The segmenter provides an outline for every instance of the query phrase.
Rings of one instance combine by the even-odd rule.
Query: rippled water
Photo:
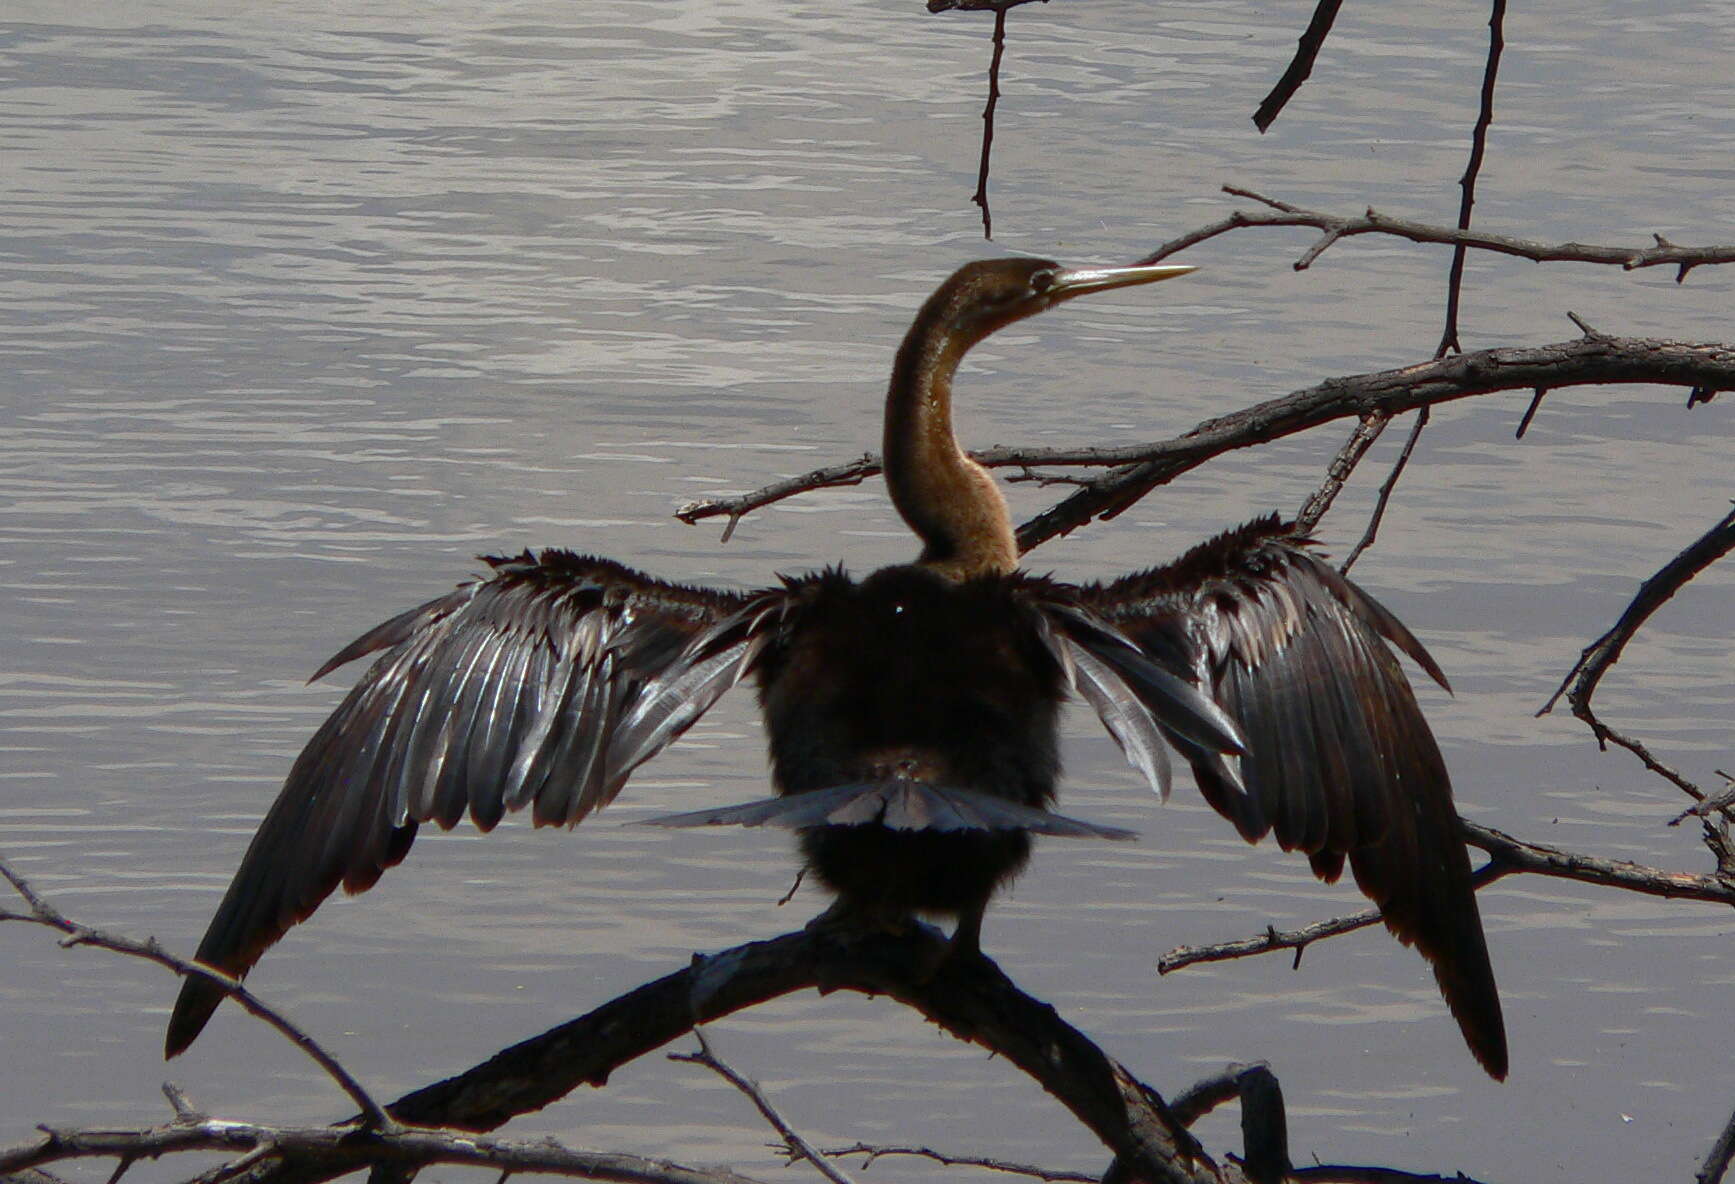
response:
[[[299,680],[355,632],[473,572],[475,552],[549,543],[598,550],[665,575],[742,584],[844,555],[860,570],[910,552],[876,484],[802,499],[746,519],[728,546],[669,517],[674,506],[871,449],[889,354],[921,296],[957,262],[995,249],[1118,262],[1228,211],[1224,181],[1318,207],[1452,219],[1486,35],[1477,13],[1413,2],[1346,11],[1313,80],[1267,137],[1246,118],[1284,63],[1310,6],[1102,1],[1015,11],[995,159],[995,248],[970,207],[989,24],[902,6],[663,2],[593,6],[253,6],[218,18],[204,4],[12,4],[0,41],[0,185],[9,224],[0,274],[0,849],[68,912],[190,950],[291,757],[341,691]],[[1165,1090],[1230,1060],[1269,1059],[1287,1088],[1296,1155],[1519,1180],[1685,1177],[1735,1101],[1721,1019],[1735,967],[1726,912],[1521,878],[1483,895],[1514,1046],[1512,1080],[1493,1086],[1467,1058],[1419,959],[1374,933],[1309,951],[1155,977],[1162,951],[1326,916],[1353,901],[1272,851],[1246,849],[1187,791],[1159,810],[1103,736],[1075,720],[1068,811],[1144,831],[1141,844],[1107,850],[1053,842],[989,917],[985,942],[1012,974]],[[1531,716],[1583,645],[1614,620],[1639,581],[1718,517],[1730,497],[1730,399],[1686,412],[1680,392],[1601,387],[1552,393],[1524,443],[1511,440],[1523,394],[1443,408],[1360,577],[1414,624],[1452,676],[1458,696],[1426,695],[1469,815],[1545,843],[1707,871],[1692,834],[1662,825],[1683,803],[1621,755],[1598,754],[1571,720]],[[763,748],[744,695],[651,765],[615,810],[572,833],[433,834],[370,895],[331,903],[265,960],[254,978],[385,1096],[463,1066],[705,951],[793,928],[821,906],[811,889],[778,910],[792,864],[775,836],[647,832],[623,820],[762,794]],[[1262,230],[1207,243],[1187,283],[1079,304],[1001,335],[972,355],[962,419],[970,441],[1062,444],[1171,435],[1209,414],[1336,375],[1425,359],[1437,342],[1445,252],[1363,239],[1293,273],[1307,233]],[[1579,2],[1514,16],[1479,221],[1550,240],[1727,242],[1735,150],[1730,4]],[[257,1025],[228,1013],[167,1073],[157,1055],[173,984],[162,973],[0,928],[0,1141],[41,1123],[155,1122],[164,1075],[224,1117],[324,1121],[348,1109],[317,1071]],[[1105,1157],[1036,1087],[885,1002],[801,996],[718,1025],[720,1047],[820,1142],[901,1141],[1098,1171]],[[1472,259],[1465,297],[1468,347],[1569,338],[1568,308],[1609,332],[1727,340],[1732,280]],[[1652,621],[1598,701],[1704,785],[1729,764],[1735,575],[1715,571]],[[511,1129],[781,1175],[744,1100],[700,1071],[651,1058]],[[1215,465],[1120,519],[1042,549],[1033,565],[1095,576],[1160,558],[1250,511],[1299,505],[1342,435],[1329,431]],[[1359,534],[1388,441],[1325,529],[1340,552]],[[1236,1144],[1232,1111],[1204,1131],[1214,1148]],[[1019,487],[1016,505],[1034,511],[1053,492]],[[875,1178],[929,1178],[887,1160]]]

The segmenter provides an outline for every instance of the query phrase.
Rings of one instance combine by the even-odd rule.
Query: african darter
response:
[[[953,956],[975,952],[988,899],[1026,863],[1032,833],[1114,836],[1118,833],[1049,812],[1058,781],[1057,714],[1072,694],[1091,705],[1137,769],[1166,794],[1169,746],[1188,762],[1207,801],[1250,842],[1272,831],[1329,883],[1348,865],[1393,934],[1425,955],[1476,1059],[1498,1079],[1508,1066],[1501,1012],[1444,762],[1388,642],[1444,686],[1440,670],[1403,623],[1314,554],[1310,540],[1272,516],[1222,534],[1170,564],[1101,584],[1069,584],[1021,572],[1007,505],[987,471],[961,451],[951,428],[951,380],[965,352],[994,331],[1079,295],[1186,274],[1176,265],[1068,271],[1047,260],[1003,259],[965,265],[928,298],[896,354],[885,411],[884,474],[894,506],[923,543],[918,559],[857,580],[834,567],[745,593],[667,583],[608,560],[554,550],[489,559],[491,574],[381,624],[341,650],[314,677],[376,651],[380,654],[296,760],[196,953],[200,961],[237,976],[340,885],[359,893],[405,856],[421,822],[452,828],[467,811],[483,831],[526,806],[536,824],[572,824],[614,799],[635,769],[674,740],[741,678],[753,678],[767,726],[776,799],[663,820],[673,823],[773,823],[797,830],[807,865],[837,897],[833,920],[897,924],[915,912],[957,917]],[[167,1030],[168,1055],[187,1048],[223,997],[209,982],[186,979]]]

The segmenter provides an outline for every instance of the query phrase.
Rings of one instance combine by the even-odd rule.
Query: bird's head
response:
[[[1056,262],[1040,259],[1008,258],[976,261],[962,266],[935,291],[918,319],[940,328],[947,337],[967,348],[1001,328],[1078,296],[1120,287],[1150,283],[1185,275],[1197,269],[1191,266],[1158,264],[1069,270]]]

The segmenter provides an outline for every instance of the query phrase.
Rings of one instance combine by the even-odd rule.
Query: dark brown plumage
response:
[[[855,580],[833,569],[746,594],[668,584],[606,560],[553,551],[489,560],[494,573],[378,626],[339,653],[318,675],[372,652],[380,655],[294,763],[197,952],[203,962],[238,976],[337,887],[361,892],[406,854],[420,822],[454,826],[466,812],[484,830],[526,806],[537,824],[571,824],[615,798],[634,769],[673,740],[740,678],[753,677],[765,716],[778,798],[659,820],[669,825],[772,824],[798,830],[806,862],[836,895],[838,920],[896,924],[915,912],[957,917],[956,950],[974,951],[987,901],[1028,859],[1031,834],[1118,838],[1127,833],[1055,815],[1057,713],[1071,694],[1090,704],[1140,772],[1167,794],[1169,747],[1187,759],[1207,800],[1251,842],[1274,831],[1282,848],[1303,850],[1320,878],[1335,880],[1346,861],[1394,934],[1426,955],[1473,1054],[1497,1078],[1508,1064],[1499,1005],[1443,761],[1388,643],[1445,681],[1412,634],[1273,516],[1219,536],[1172,564],[1101,585],[1071,585],[1020,573],[1007,508],[990,476],[959,449],[950,426],[951,377],[967,349],[996,329],[1077,295],[1186,273],[1176,266],[1072,271],[1042,260],[997,260],[966,265],[928,299],[898,352],[886,403],[886,481],[896,507],[924,544],[920,559]],[[186,980],[168,1029],[169,1055],[195,1039],[223,996],[205,982]]]

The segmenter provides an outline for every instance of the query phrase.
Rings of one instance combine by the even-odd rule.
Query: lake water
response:
[[[972,192],[991,20],[900,5],[780,5],[751,0],[451,5],[57,4],[12,0],[0,38],[0,186],[7,222],[0,299],[0,852],[77,918],[191,950],[295,752],[342,690],[300,680],[355,633],[475,572],[474,554],[554,544],[601,552],[664,576],[742,586],[841,557],[859,571],[912,554],[878,483],[801,498],[744,520],[732,541],[673,520],[674,507],[875,449],[889,355],[925,292],[962,260],[1005,251],[1118,263],[1229,211],[1226,181],[1320,208],[1453,220],[1487,31],[1475,5],[1348,5],[1312,80],[1266,137],[1247,118],[1285,63],[1313,5],[1102,0],[1014,11],[991,186],[997,242],[984,245]],[[1514,1046],[1511,1080],[1491,1084],[1465,1053],[1421,960],[1375,932],[1280,956],[1155,975],[1162,952],[1360,907],[1273,849],[1246,849],[1185,785],[1161,808],[1092,721],[1077,716],[1069,734],[1067,812],[1143,831],[1138,845],[1043,844],[1030,871],[990,913],[984,943],[1010,973],[1165,1092],[1233,1060],[1269,1059],[1287,1091],[1295,1156],[1525,1181],[1687,1178],[1735,1102],[1727,1008],[1735,967],[1729,912],[1523,877],[1481,898]],[[1674,868],[1712,870],[1691,828],[1663,825],[1686,802],[1568,718],[1531,715],[1647,576],[1725,512],[1734,399],[1686,411],[1683,391],[1608,387],[1554,392],[1522,443],[1523,391],[1440,410],[1359,578],[1412,624],[1452,677],[1457,697],[1423,690],[1469,816],[1542,842]],[[747,695],[737,694],[641,774],[614,809],[572,832],[432,833],[369,895],[333,901],[264,960],[252,978],[384,1097],[454,1071],[707,951],[797,927],[823,905],[811,887],[780,909],[793,864],[778,835],[652,831],[623,822],[764,794],[764,751]],[[959,393],[969,443],[1063,444],[1163,438],[1222,411],[1335,376],[1427,359],[1439,338],[1446,251],[1363,238],[1294,273],[1306,231],[1244,231],[1189,253],[1196,277],[1077,304],[1004,333],[973,354]],[[1554,241],[1727,243],[1735,220],[1735,3],[1575,1],[1513,14],[1478,225]],[[0,927],[0,1143],[35,1125],[159,1122],[165,1076],[223,1118],[319,1122],[350,1112],[344,1098],[281,1039],[227,1008],[191,1053],[165,1070],[158,1050],[175,985],[162,971]],[[1033,1084],[885,1001],[798,996],[717,1025],[717,1046],[818,1143],[897,1142],[1097,1172],[1104,1152]],[[1602,689],[1600,708],[1709,789],[1730,766],[1735,570],[1724,565],[1659,613]],[[1472,257],[1464,296],[1467,348],[1567,339],[1571,309],[1605,332],[1727,341],[1735,280]],[[786,1178],[745,1100],[702,1070],[652,1057],[507,1129]],[[1158,561],[1251,512],[1299,506],[1345,432],[1338,427],[1207,467],[1123,516],[1040,549],[1031,566],[1091,578]],[[1397,439],[1382,443],[1322,531],[1340,555],[1357,538]],[[1239,1146],[1232,1107],[1201,1129],[1214,1151]],[[871,1179],[930,1179],[928,1168],[883,1160]],[[1018,486],[1023,514],[1056,494]]]

